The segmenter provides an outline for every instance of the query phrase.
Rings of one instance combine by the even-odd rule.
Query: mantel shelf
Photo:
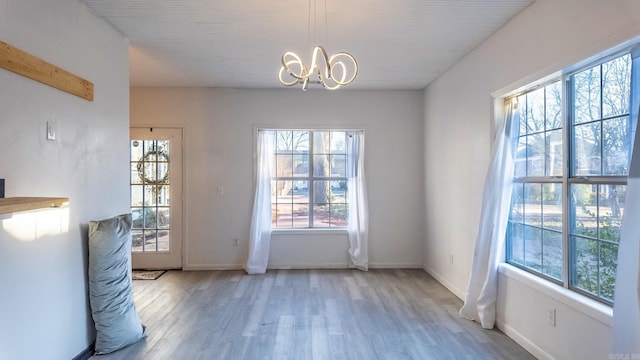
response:
[[[0,214],[4,214],[38,209],[54,207],[59,207],[68,204],[70,198],[58,197],[13,197],[9,198],[0,198]]]

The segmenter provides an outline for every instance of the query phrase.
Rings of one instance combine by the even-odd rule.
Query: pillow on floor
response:
[[[132,221],[131,214],[124,214],[108,219],[89,222],[89,265],[88,272],[91,310],[97,333],[95,345],[95,354],[105,354],[113,352],[143,339],[146,335],[145,328],[141,323],[135,308],[131,286],[131,231]]]

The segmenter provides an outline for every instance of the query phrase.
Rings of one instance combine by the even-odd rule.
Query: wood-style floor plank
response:
[[[142,341],[112,354],[93,358],[98,360],[167,359],[293,359],[297,360],[350,359],[535,359],[500,331],[483,329],[476,323],[459,318],[458,311],[463,303],[423,270],[392,269],[363,272],[356,270],[273,270],[264,275],[246,275],[241,271],[170,271],[155,281],[140,280],[133,283],[136,306],[142,321],[147,327],[148,337]]]

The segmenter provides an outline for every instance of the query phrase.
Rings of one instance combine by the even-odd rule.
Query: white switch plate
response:
[[[547,320],[548,324],[554,327],[556,326],[556,310],[553,308],[548,308],[547,311]]]
[[[47,122],[47,140],[50,140],[55,141],[56,137],[56,128],[55,123],[51,122]]]

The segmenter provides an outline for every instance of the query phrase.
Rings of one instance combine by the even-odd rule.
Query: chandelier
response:
[[[285,52],[282,57],[282,65],[279,72],[279,80],[282,85],[291,86],[302,84],[302,90],[306,91],[308,83],[321,84],[325,89],[332,90],[337,89],[344,85],[350,84],[356,77],[358,72],[358,66],[355,57],[346,52],[339,52],[329,57],[323,46],[316,45],[313,50],[311,58],[311,62],[308,67],[299,55],[291,51]],[[311,19],[310,21],[311,5],[309,0],[309,30],[308,35],[310,38]],[[316,19],[315,0],[314,1],[314,38],[315,34]],[[326,20],[326,0],[325,1],[325,31],[327,31]]]

